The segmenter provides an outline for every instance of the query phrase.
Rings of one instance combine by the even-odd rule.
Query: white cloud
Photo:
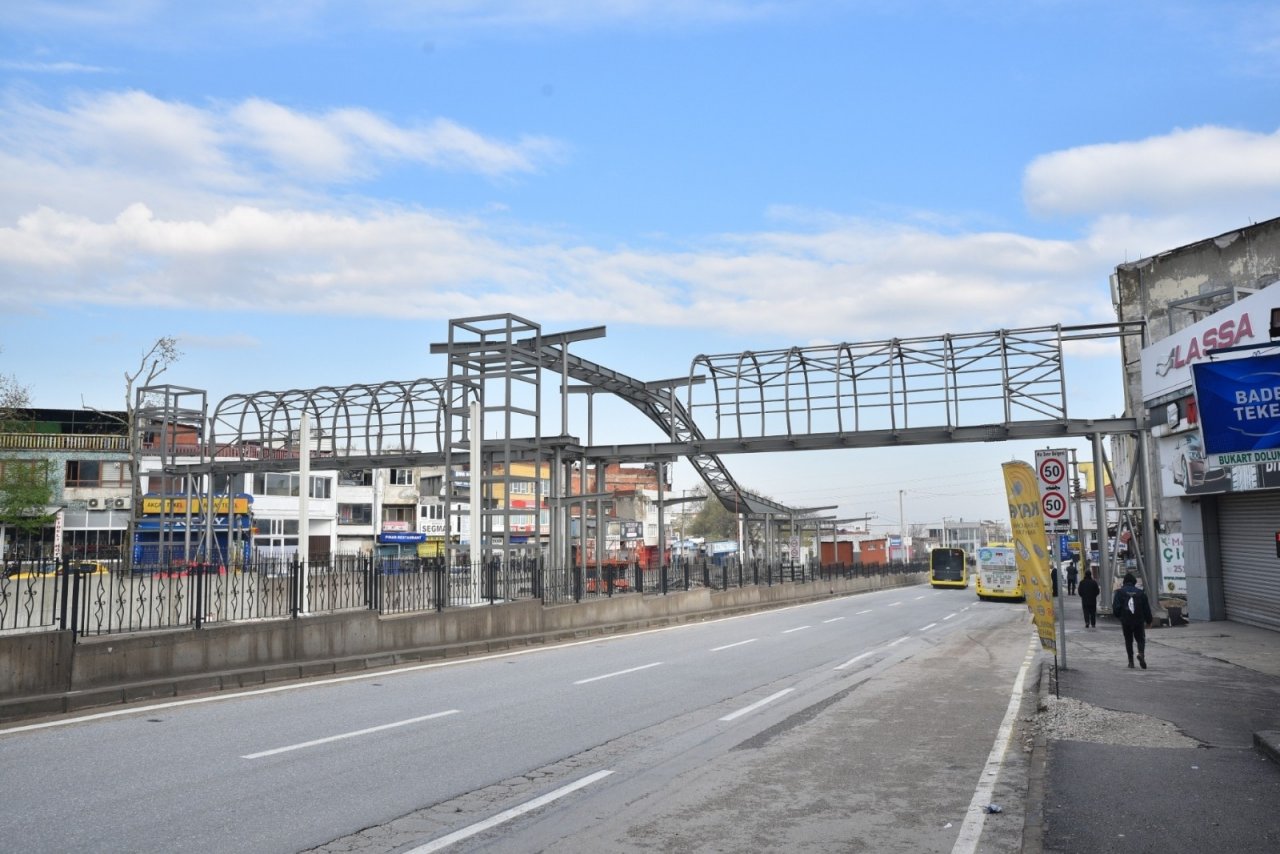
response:
[[[1280,198],[1280,131],[1269,134],[1206,126],[1135,141],[1084,146],[1037,157],[1026,170],[1023,193],[1032,212],[1047,215],[1096,215],[1126,211],[1169,212],[1194,207],[1230,208],[1247,214],[1258,208],[1274,210]]]

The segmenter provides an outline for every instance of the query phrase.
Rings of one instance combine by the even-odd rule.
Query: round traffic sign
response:
[[[1055,492],[1051,492],[1044,495],[1041,500],[1042,510],[1045,519],[1056,520],[1063,518],[1067,511],[1067,502],[1062,494]]]
[[[1056,485],[1063,481],[1066,475],[1066,468],[1062,460],[1056,457],[1046,457],[1040,462],[1039,469],[1039,474],[1042,481],[1047,484],[1052,485]]]

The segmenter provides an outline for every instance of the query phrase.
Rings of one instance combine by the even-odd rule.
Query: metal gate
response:
[[[1267,490],[1258,492],[1224,495],[1219,501],[1219,517],[1224,594],[1227,619],[1271,629],[1280,629],[1280,559],[1276,552],[1276,536],[1280,529],[1280,490]]]

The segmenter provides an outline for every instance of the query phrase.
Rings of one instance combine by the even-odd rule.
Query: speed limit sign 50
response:
[[[1055,521],[1064,518],[1067,512],[1068,506],[1066,499],[1060,492],[1049,492],[1042,496],[1041,502],[1042,512],[1046,520],[1051,521]]]

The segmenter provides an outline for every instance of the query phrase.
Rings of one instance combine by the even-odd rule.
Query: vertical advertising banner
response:
[[[1013,461],[1002,465],[1010,513],[1010,520],[1016,555],[1015,560],[1029,606],[1043,649],[1056,651],[1055,608],[1052,593],[1051,567],[1036,471],[1027,462]]]
[[[1179,533],[1158,534],[1161,557],[1162,578],[1165,585],[1165,592],[1186,595],[1186,585],[1185,562],[1183,548],[1183,534]]]

